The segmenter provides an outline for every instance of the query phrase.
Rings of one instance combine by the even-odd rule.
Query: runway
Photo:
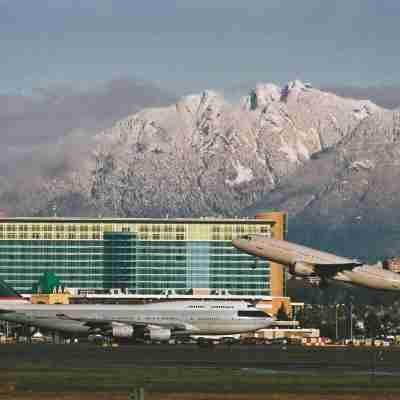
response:
[[[357,371],[368,371],[372,368],[376,371],[385,371],[389,373],[400,373],[400,348],[381,348],[317,347],[257,345],[217,345],[211,348],[200,348],[196,345],[128,345],[116,347],[102,347],[90,344],[57,345],[39,344],[32,345],[24,344],[0,345],[0,368],[20,363],[30,363],[40,360],[51,364],[62,361],[63,365],[82,368],[102,368],[115,367],[126,368],[131,366],[140,367],[182,367],[217,368],[221,367],[236,368],[267,368],[284,372],[289,370],[304,371],[314,370],[318,373]]]
[[[147,392],[168,393],[262,393],[266,392],[317,393],[326,391],[348,393],[382,390],[400,394],[400,365],[398,361],[400,350],[396,348],[310,348],[298,346],[232,345],[218,345],[212,348],[200,348],[195,345],[138,345],[102,348],[92,344],[52,345],[35,344],[0,345],[0,387],[10,385],[19,393],[31,392],[36,393],[105,393],[128,392],[134,387],[144,387]]]

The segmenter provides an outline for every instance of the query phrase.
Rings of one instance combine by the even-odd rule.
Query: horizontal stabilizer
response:
[[[23,299],[22,296],[9,285],[5,282],[1,280],[0,281],[0,300],[3,299],[8,299],[6,300],[13,299]]]

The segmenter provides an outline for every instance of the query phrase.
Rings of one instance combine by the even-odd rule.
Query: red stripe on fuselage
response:
[[[0,301],[5,300],[3,301],[16,300],[24,300],[23,298],[16,296],[11,296],[7,297],[7,296],[5,297],[0,297]]]

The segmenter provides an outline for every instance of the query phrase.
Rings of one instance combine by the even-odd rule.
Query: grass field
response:
[[[328,392],[295,394],[291,393],[273,393],[272,392],[247,394],[239,393],[167,393],[145,392],[145,400],[379,400],[397,400],[400,398],[398,394],[394,393],[388,393],[374,392],[355,394],[350,392],[342,393],[332,393]],[[106,393],[102,392],[96,393],[86,393],[82,395],[75,393],[14,393],[3,398],[8,400],[76,400],[80,399],[85,400],[129,400],[129,393]],[[2,395],[0,393],[0,399],[3,399]]]
[[[400,399],[400,372],[399,351],[387,350],[383,353],[374,353],[369,350],[344,351],[340,349],[318,349],[290,348],[286,350],[264,346],[210,349],[200,349],[188,346],[134,346],[106,349],[83,345],[77,346],[8,345],[0,347],[0,399],[40,400],[111,399],[128,399],[130,391],[136,387],[145,387],[146,399],[209,399],[255,400],[264,399],[300,400],[327,399]]]

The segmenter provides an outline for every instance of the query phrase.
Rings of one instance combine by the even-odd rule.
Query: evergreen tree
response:
[[[373,311],[375,310],[371,310],[367,315],[364,322],[365,326],[366,336],[371,338],[375,337],[380,334],[380,322],[376,312]]]
[[[276,319],[282,321],[286,321],[290,319],[286,312],[285,308],[283,304],[284,303],[282,303],[276,315]]]

